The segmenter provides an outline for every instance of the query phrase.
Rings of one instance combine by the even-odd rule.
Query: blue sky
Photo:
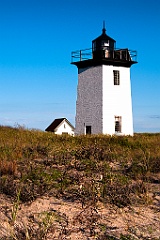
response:
[[[0,0],[0,106],[0,125],[7,125],[14,126],[18,124],[24,125],[28,128],[36,128],[44,130],[55,118],[66,117],[74,126],[77,83],[77,71],[76,67],[70,64],[71,60],[71,51],[91,47],[92,40],[99,36],[102,32],[103,20],[105,20],[107,33],[110,37],[115,39],[117,48],[129,48],[138,52],[138,64],[132,65],[131,70],[132,98],[133,102],[134,132],[160,132],[160,49],[159,45],[160,39],[160,0],[136,0],[132,1],[128,0],[52,0]]]

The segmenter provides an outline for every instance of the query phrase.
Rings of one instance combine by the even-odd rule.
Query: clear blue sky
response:
[[[132,98],[133,102],[134,132],[160,132],[160,21],[160,0],[88,0],[0,0],[0,125],[7,125],[14,126],[17,124],[24,125],[28,128],[36,128],[44,130],[55,118],[66,117],[74,126],[77,83],[77,68],[70,64],[71,60],[71,51],[91,47],[91,41],[101,34],[103,21],[104,19],[106,23],[107,34],[116,40],[116,46],[120,48],[126,48],[137,50],[138,54],[138,64],[131,66]]]

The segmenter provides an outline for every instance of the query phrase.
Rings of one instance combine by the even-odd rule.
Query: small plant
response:
[[[11,222],[14,224],[16,220],[19,207],[20,203],[20,199],[21,189],[19,189],[17,193],[16,199],[13,204],[11,215]]]
[[[54,232],[55,231],[53,226],[54,220],[55,222],[56,216],[54,212],[47,211],[49,212],[43,212],[39,214],[39,218],[40,220],[38,224],[39,224],[39,227],[37,233],[37,239],[46,239],[47,233],[50,231]]]
[[[120,239],[121,240],[135,240],[135,238],[130,235],[125,235],[121,234]]]

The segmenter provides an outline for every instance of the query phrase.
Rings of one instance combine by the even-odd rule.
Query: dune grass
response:
[[[77,201],[81,203],[82,209],[90,205],[96,210],[97,203],[108,204],[112,204],[119,208],[123,208],[127,206],[144,205],[152,204],[155,189],[151,187],[152,183],[160,184],[160,134],[135,134],[134,137],[128,136],[115,136],[99,135],[77,136],[73,137],[69,136],[58,136],[52,133],[35,130],[29,130],[19,126],[15,128],[0,126],[0,192],[7,195],[13,199],[12,220],[16,222],[16,216],[19,204],[34,201],[36,198],[44,196],[53,196],[71,201]],[[120,239],[131,239],[124,236]]]
[[[126,206],[128,204],[133,204],[137,202],[142,203],[147,203],[146,194],[149,190],[147,187],[147,182],[156,181],[155,175],[160,172],[160,134],[137,134],[133,137],[124,137],[99,135],[81,136],[72,137],[68,136],[57,136],[52,133],[44,132],[36,130],[28,130],[21,127],[14,128],[0,126],[0,172],[1,192],[15,197],[19,188],[21,188],[20,201],[30,201],[43,194],[53,192],[57,196],[62,196],[68,198],[81,200],[83,205],[89,201],[95,201],[110,202],[120,207]],[[133,194],[137,195],[136,202]]]

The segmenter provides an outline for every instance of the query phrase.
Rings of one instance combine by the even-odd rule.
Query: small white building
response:
[[[74,136],[74,128],[70,122],[65,118],[58,118],[60,119],[56,119],[44,130],[46,131],[53,132],[58,135],[67,134],[73,136]]]
[[[107,35],[105,27],[103,27],[101,35],[92,41],[92,48],[78,51],[72,52],[72,64],[76,65],[78,69],[78,84],[77,91],[76,114],[76,119],[75,134],[107,134],[112,135],[116,134],[121,135],[133,135],[132,99],[131,97],[130,68],[133,64],[137,63],[136,58],[136,51],[132,51],[127,48],[123,49],[117,49],[115,45],[116,41]]]

